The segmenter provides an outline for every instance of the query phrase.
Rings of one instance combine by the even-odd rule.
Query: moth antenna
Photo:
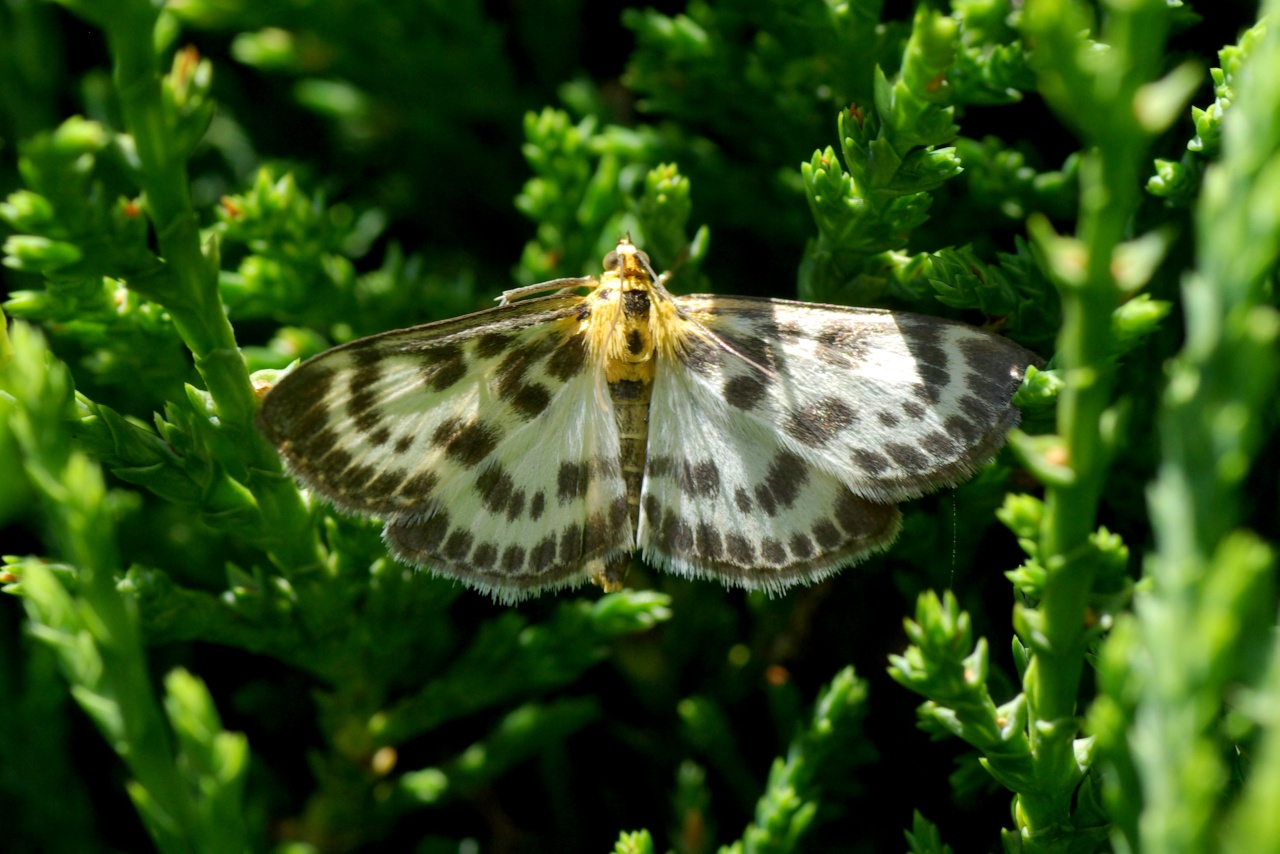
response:
[[[761,365],[739,351],[713,331],[704,327],[704,331],[719,348],[733,355],[752,367],[766,377],[772,380],[778,379],[779,375],[771,369]]]

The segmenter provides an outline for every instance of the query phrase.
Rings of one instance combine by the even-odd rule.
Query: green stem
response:
[[[1222,125],[1222,155],[1207,173],[1196,219],[1198,256],[1195,271],[1183,280],[1186,344],[1171,365],[1158,419],[1163,464],[1148,494],[1156,547],[1146,567],[1151,586],[1140,602],[1141,647],[1131,655],[1143,677],[1125,686],[1134,698],[1132,733],[1126,745],[1135,775],[1123,799],[1141,803],[1141,816],[1126,827],[1134,849],[1171,852],[1276,850],[1274,782],[1264,755],[1249,746],[1250,762],[1237,764],[1227,758],[1238,748],[1224,740],[1223,718],[1240,711],[1241,682],[1251,677],[1263,639],[1274,632],[1274,545],[1243,528],[1242,500],[1253,461],[1274,419],[1280,330],[1273,283],[1280,239],[1276,176],[1280,174],[1280,131],[1275,122],[1280,95],[1274,70],[1280,57],[1280,32],[1272,28],[1280,3],[1268,0],[1260,15],[1271,22],[1253,51]],[[1223,833],[1228,778],[1242,776],[1245,796],[1236,799],[1234,823]],[[1276,700],[1260,695],[1248,707],[1261,711]]]
[[[282,477],[278,456],[252,426],[257,404],[247,369],[217,288],[217,271],[201,250],[198,221],[190,197],[185,155],[173,149],[171,131],[167,126],[158,58],[153,46],[154,26],[158,11],[150,2],[122,2],[118,15],[112,17],[106,32],[115,64],[114,75],[124,120],[136,147],[142,185],[165,267],[164,282],[131,283],[165,306],[183,340],[193,354],[195,365],[212,397],[227,458],[240,469],[232,473],[244,482],[251,482],[259,496],[266,530],[279,532],[272,554],[283,569],[291,575],[323,565],[323,558],[297,489]],[[269,476],[253,478],[252,472],[264,472]]]
[[[1109,463],[1109,438],[1104,434],[1111,397],[1111,323],[1120,294],[1112,271],[1113,259],[1139,202],[1139,169],[1144,162],[1150,134],[1139,124],[1134,108],[1136,92],[1157,69],[1168,16],[1162,1],[1126,6],[1107,4],[1105,58],[1078,40],[1079,25],[1086,19],[1080,6],[1063,0],[1039,0],[1028,7],[1027,26],[1039,45],[1044,93],[1062,116],[1077,125],[1089,150],[1081,166],[1081,208],[1076,240],[1085,266],[1081,277],[1062,276],[1063,325],[1058,341],[1058,359],[1066,382],[1058,400],[1057,431],[1071,480],[1047,486],[1039,550],[1048,575],[1029,643],[1036,652],[1025,679],[1037,787],[1018,796],[1024,834],[1042,835],[1051,849],[1054,829],[1071,823],[1072,793],[1081,776],[1072,745],[1079,730],[1075,720],[1087,642],[1086,615],[1097,563],[1089,544]],[[1075,259],[1058,258],[1063,267]]]
[[[1088,254],[1087,280],[1078,287],[1063,287],[1063,324],[1058,355],[1068,380],[1059,398],[1058,431],[1075,479],[1069,484],[1047,489],[1046,515],[1042,538],[1042,553],[1050,556],[1041,610],[1046,647],[1038,652],[1042,662],[1031,701],[1037,718],[1053,721],[1074,716],[1083,664],[1086,606],[1093,579],[1093,562],[1081,558],[1093,530],[1107,466],[1107,454],[1100,427],[1111,396],[1111,377],[1106,365],[1111,348],[1111,316],[1117,303],[1117,292],[1109,265],[1136,203],[1137,159],[1112,148],[1090,154],[1082,171],[1084,205],[1079,230]]]
[[[168,280],[163,287],[164,302],[207,385],[225,429],[242,429],[250,425],[255,403],[246,365],[239,354],[234,333],[217,293],[216,280],[200,249],[198,222],[190,200],[185,161],[171,152],[166,131],[157,58],[150,46],[151,27],[140,21],[113,27],[107,32],[115,61],[115,78],[125,122],[135,142],[148,209],[154,223],[161,254],[166,262]],[[261,442],[249,450],[250,459],[261,456]]]
[[[71,448],[62,419],[71,384],[63,366],[52,362],[42,339],[28,327],[15,326],[15,358],[6,376],[18,404],[10,420],[22,464],[41,498],[50,529],[59,533],[60,547],[76,569],[76,583],[68,589],[34,558],[24,570],[35,575],[26,596],[28,613],[40,630],[32,634],[50,641],[59,654],[76,700],[82,704],[135,777],[147,804],[138,806],[161,852],[184,852],[197,850],[192,834],[196,813],[191,790],[174,762],[169,727],[154,695],[134,609],[115,586],[120,563],[100,469]]]

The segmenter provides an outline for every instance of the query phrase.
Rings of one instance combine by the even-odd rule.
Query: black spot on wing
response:
[[[868,325],[854,321],[833,321],[820,330],[815,337],[818,345],[815,349],[816,358],[829,366],[848,369],[856,367],[865,361],[867,351],[871,348],[872,330]]]
[[[598,512],[589,515],[584,531],[584,548],[587,553],[592,553],[607,548],[610,544],[610,529],[604,513]]]
[[[808,559],[814,554],[815,550],[813,543],[808,536],[800,533],[793,535],[790,541],[790,548],[792,553],[799,559]]]
[[[333,428],[326,428],[316,432],[303,434],[291,442],[296,455],[304,458],[311,462],[318,462],[324,459],[336,449],[338,441],[338,434]]]
[[[892,505],[874,503],[861,498],[846,489],[837,500],[834,510],[835,521],[851,539],[862,539],[876,534],[892,527],[896,511]]]
[[[542,490],[538,490],[534,495],[530,503],[530,518],[534,521],[538,521],[544,513],[546,498],[545,494]]]
[[[371,466],[351,463],[351,455],[341,451],[341,456],[339,461],[347,464],[341,466],[335,465],[326,472],[328,482],[336,491],[350,495],[365,492],[368,484],[374,477],[375,471]],[[331,459],[327,462],[336,461]]]
[[[448,513],[442,510],[425,519],[405,517],[391,520],[387,526],[387,537],[400,552],[421,559],[437,553],[450,527],[450,518]]]
[[[718,494],[720,486],[720,472],[714,461],[709,458],[692,464],[686,460],[682,461],[677,478],[678,487],[686,494],[692,497],[712,497]]]
[[[980,336],[974,334],[963,338],[958,345],[967,365],[972,373],[998,381],[1007,394],[1011,395],[1024,375],[1026,364],[1039,361],[1032,355],[1007,340],[994,335],[985,334]]]
[[[766,537],[761,540],[761,555],[765,562],[774,565],[783,565],[787,560],[787,556],[785,548],[782,543],[775,539]]]
[[[379,429],[383,419],[381,412],[376,409],[367,409],[360,412],[354,416],[353,424],[358,431],[364,434],[371,434]]]
[[[475,569],[483,571],[492,569],[497,559],[498,553],[495,543],[485,542],[476,546],[471,556],[471,562]]]
[[[889,470],[891,465],[887,457],[876,451],[868,449],[858,448],[851,451],[851,462],[860,469],[872,475],[879,475]]]
[[[525,385],[524,380],[528,371],[550,353],[556,345],[556,338],[551,335],[544,335],[522,346],[516,346],[506,353],[498,364],[494,374],[497,392],[502,399],[509,400],[518,394]]]
[[[821,520],[813,526],[812,530],[814,537],[822,548],[828,550],[834,549],[841,544],[844,538],[831,520]]]
[[[375,387],[383,377],[378,363],[358,360],[356,369],[352,371],[349,380],[349,396],[347,404],[348,414],[358,421],[363,414],[373,410],[377,402],[377,394]],[[368,351],[358,351],[364,356],[373,355]]]
[[[309,365],[286,377],[267,394],[258,416],[258,423],[265,434],[274,442],[278,444],[288,439],[299,441],[320,431],[330,419],[330,412],[323,402],[331,393],[337,372],[331,368]]]
[[[557,474],[557,497],[561,505],[583,497],[586,493],[589,482],[590,470],[588,464],[569,461],[561,464]]]
[[[537,383],[530,383],[520,386],[509,399],[512,406],[522,415],[530,419],[542,414],[551,402],[551,394],[545,387]]]
[[[757,502],[769,517],[774,517],[780,509],[790,508],[809,479],[807,465],[798,457],[786,451],[777,454],[771,463],[763,481],[755,487],[754,493]]]
[[[686,368],[695,373],[702,375],[709,375],[719,364],[720,356],[715,345],[709,341],[697,336],[690,336],[685,342],[680,358]]]
[[[500,565],[501,569],[505,572],[513,574],[519,571],[523,566],[525,561],[526,553],[524,548],[514,544],[507,547],[502,553]]]
[[[694,546],[694,538],[693,531],[690,525],[668,509],[664,514],[660,534],[660,538],[666,551],[671,554],[681,556],[689,554]]]
[[[957,456],[959,450],[953,439],[937,431],[931,431],[920,438],[919,442],[922,450],[936,461],[945,461],[950,460]]]
[[[723,545],[720,533],[707,523],[703,522],[698,524],[695,535],[695,547],[697,553],[700,557],[718,562],[723,553]]]
[[[542,573],[556,565],[557,549],[557,536],[553,533],[548,535],[532,547],[528,555],[530,571],[534,573]]]
[[[479,358],[487,359],[495,357],[505,351],[514,342],[515,336],[499,332],[486,332],[476,339],[476,353]]]
[[[505,510],[514,493],[514,481],[501,465],[494,465],[479,475],[475,482],[475,488],[480,495],[483,504],[491,512],[497,514]]]
[[[404,470],[391,469],[378,474],[366,487],[366,491],[371,497],[373,501],[381,502],[387,496],[394,495],[399,489],[405,478]]]
[[[902,468],[909,472],[923,472],[930,467],[929,459],[925,453],[916,447],[902,443],[886,443],[883,447],[888,456]]]
[[[657,525],[662,518],[663,510],[662,504],[656,496],[651,493],[646,493],[643,499],[643,505],[646,517],[651,525]]]
[[[841,431],[851,426],[856,421],[856,414],[852,408],[842,400],[832,397],[825,397],[793,410],[786,418],[783,426],[787,433],[798,441],[813,447],[820,447],[828,443]]]
[[[629,514],[629,508],[627,500],[624,495],[620,495],[614,500],[609,509],[609,523],[612,529],[616,531],[622,528],[628,520]]]
[[[561,532],[558,555],[559,563],[566,564],[576,561],[583,555],[583,530],[577,523],[569,525]]]
[[[746,411],[753,409],[764,399],[767,393],[768,383],[763,377],[752,374],[743,374],[731,378],[723,385],[722,394],[725,401],[739,409]]]
[[[466,363],[462,348],[455,344],[447,344],[413,353],[420,365],[420,372],[427,387],[436,392],[443,392],[461,380],[466,373]]]
[[[970,372],[965,377],[965,385],[969,392],[982,399],[997,405],[1004,405],[1017,385],[1012,385],[1008,376],[974,373]]]
[[[469,531],[458,528],[450,532],[442,547],[442,553],[444,557],[455,562],[461,562],[466,558],[471,549],[474,538]]]
[[[769,371],[776,371],[783,365],[784,359],[782,352],[776,345],[783,335],[775,320],[771,317],[760,319],[750,330],[741,330],[727,331],[720,334],[721,340],[735,353],[759,368]]]
[[[925,404],[931,406],[937,404],[941,398],[945,385],[939,385],[926,381],[913,384],[910,388],[910,392],[917,398]]]
[[[547,370],[554,377],[562,382],[567,381],[581,372],[586,363],[587,351],[585,332],[578,332],[561,342],[552,352],[547,361]]]
[[[416,473],[405,480],[400,490],[403,495],[426,499],[434,491],[440,481],[436,474],[428,470],[424,470]]]
[[[968,445],[976,443],[982,436],[982,430],[971,421],[959,415],[952,415],[947,418],[944,425],[949,434],[963,444]]]
[[[917,364],[916,369],[922,383],[930,388],[934,388],[940,391],[950,384],[951,380],[950,372],[943,368],[928,364]]]
[[[460,419],[453,418],[441,423],[432,435],[432,443],[437,446],[442,446],[447,457],[465,467],[473,467],[485,459],[497,446],[500,436],[497,429],[478,420],[463,424]]]
[[[725,546],[730,560],[741,566],[748,567],[754,565],[756,558],[754,547],[746,537],[738,533],[730,532],[725,535]]]
[[[352,463],[353,458],[351,453],[335,444],[323,456],[318,458],[316,468],[322,477],[341,472],[349,467]]]
[[[909,322],[902,320],[900,322],[903,333],[903,341],[915,362],[918,371],[940,371],[946,373],[949,363],[948,354],[941,341],[944,327],[940,322]]]
[[[520,517],[524,510],[526,498],[524,490],[517,490],[513,492],[507,506],[506,514],[509,522],[513,522]]]
[[[966,394],[959,399],[959,407],[970,419],[981,424],[990,423],[998,419],[998,410],[971,394]]]

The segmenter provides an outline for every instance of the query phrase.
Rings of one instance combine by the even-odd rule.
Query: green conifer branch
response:
[[[1100,697],[1091,712],[1110,786],[1108,793],[1118,844],[1145,850],[1188,852],[1212,848],[1223,832],[1223,788],[1231,776],[1248,774],[1248,768],[1230,769],[1219,727],[1232,683],[1261,680],[1263,658],[1273,652],[1275,546],[1244,527],[1244,482],[1269,424],[1265,414],[1280,377],[1280,317],[1275,310],[1272,280],[1280,248],[1280,86],[1272,70],[1280,60],[1280,30],[1259,25],[1240,42],[1248,54],[1232,74],[1235,98],[1221,119],[1221,161],[1208,168],[1196,213],[1198,262],[1182,283],[1187,342],[1172,364],[1158,414],[1163,463],[1147,497],[1156,534],[1156,552],[1146,566],[1147,580],[1136,597],[1134,614],[1108,641],[1099,664]],[[1274,774],[1256,762],[1228,831],[1229,848],[1263,850],[1275,844],[1274,802],[1263,807],[1258,794],[1274,785]],[[1263,11],[1274,20],[1280,5],[1269,1]],[[1260,838],[1244,838],[1244,828],[1258,831]]]
[[[395,783],[395,792],[380,807],[386,818],[426,805],[438,806],[459,795],[464,795],[494,780],[510,767],[563,740],[600,717],[599,703],[592,699],[561,699],[547,704],[526,703],[504,716],[484,740],[477,742],[443,765],[404,773]]]
[[[1280,801],[1280,650],[1272,646],[1269,671],[1257,690],[1249,693],[1242,704],[1243,712],[1261,732],[1253,752],[1250,773],[1222,826],[1221,850],[1230,854],[1248,854],[1253,851],[1280,848],[1280,812],[1274,808]]]
[[[839,672],[818,696],[809,722],[793,739],[786,755],[777,757],[771,766],[765,791],[757,803],[754,820],[746,829],[741,839],[720,849],[720,854],[785,854],[803,850],[800,844],[816,817],[820,801],[820,777],[824,765],[857,741],[861,733],[859,722],[864,713],[867,687],[850,666]]]
[[[103,26],[114,63],[113,77],[127,135],[117,138],[123,157],[142,192],[142,207],[154,228],[161,264],[125,278],[130,288],[163,306],[190,352],[211,398],[214,429],[209,432],[221,459],[232,464],[228,476],[257,496],[255,511],[265,518],[264,530],[275,531],[270,551],[290,573],[320,567],[321,559],[301,498],[293,484],[281,476],[279,458],[252,425],[258,401],[218,291],[219,255],[215,242],[202,246],[197,215],[192,207],[186,164],[191,152],[205,131],[215,106],[209,96],[213,68],[190,50],[177,52],[170,73],[162,76],[156,44],[161,7],[145,0],[106,4],[91,0],[69,0],[68,7]]]
[[[127,788],[157,848],[164,852],[242,852],[246,846],[242,798],[248,755],[244,737],[224,732],[206,688],[197,679],[177,670],[169,676],[163,712],[152,691],[135,604],[116,589],[118,558],[109,502],[99,467],[80,452],[72,450],[65,423],[72,396],[69,372],[50,355],[41,336],[25,324],[14,327],[12,358],[0,371],[0,388],[8,398],[8,426],[20,448],[22,468],[41,500],[42,510],[72,567],[62,574],[33,557],[11,565],[35,635],[56,651],[72,694],[134,776]]]
[[[1188,207],[1194,203],[1203,182],[1205,167],[1220,154],[1223,120],[1234,99],[1238,77],[1247,59],[1266,31],[1266,23],[1261,21],[1242,34],[1236,44],[1226,46],[1218,52],[1220,66],[1209,69],[1213,83],[1214,101],[1207,108],[1191,107],[1191,113],[1195,134],[1186,144],[1186,150],[1179,162],[1158,158],[1154,161],[1155,173],[1147,182],[1147,192],[1165,199],[1173,207]]]
[[[1081,208],[1077,239],[1054,238],[1043,223],[1033,229],[1058,283],[1063,305],[1063,322],[1056,361],[1064,381],[1058,397],[1058,441],[1038,451],[1020,442],[1024,455],[1046,475],[1046,501],[1037,554],[1044,569],[1043,594],[1037,608],[1019,607],[1014,622],[1032,654],[1023,677],[1029,708],[1035,785],[1019,794],[1015,809],[1021,846],[1054,851],[1067,842],[1062,832],[1072,824],[1072,793],[1082,774],[1074,720],[1086,648],[1092,633],[1085,618],[1099,564],[1090,544],[1096,510],[1105,481],[1114,429],[1111,396],[1112,317],[1119,298],[1113,263],[1138,202],[1138,171],[1151,137],[1172,117],[1144,120],[1140,107],[1147,83],[1156,74],[1169,20],[1165,3],[1110,5],[1100,38],[1108,47],[1101,52],[1079,34],[1089,31],[1083,7],[1066,0],[1041,0],[1026,7],[1023,29],[1038,44],[1033,59],[1045,97],[1090,146],[1081,160]]]
[[[532,626],[516,612],[504,614],[484,624],[468,650],[458,656],[450,668],[415,695],[386,709],[369,722],[369,736],[374,744],[396,744],[456,718],[517,698],[568,683],[604,656],[606,639],[646,629],[670,617],[666,595],[641,591],[622,591],[591,602],[585,601],[563,603],[549,621]]]
[[[905,833],[908,844],[908,854],[954,854],[951,846],[944,844],[941,839],[941,835],[936,826],[916,810],[913,814],[913,826],[911,831]]]

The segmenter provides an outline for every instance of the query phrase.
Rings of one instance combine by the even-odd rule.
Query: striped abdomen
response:
[[[651,382],[636,380],[623,380],[609,383],[609,387],[620,438],[620,458],[633,537],[638,530],[641,489],[646,459],[649,407],[652,389]]]

